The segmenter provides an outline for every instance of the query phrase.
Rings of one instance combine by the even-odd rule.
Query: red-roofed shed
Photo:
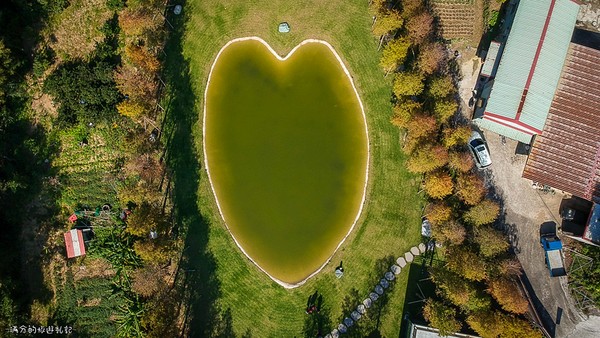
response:
[[[68,232],[64,234],[65,243],[67,252],[67,257],[72,258],[85,255],[85,247],[83,238],[83,234],[81,230],[73,229]]]

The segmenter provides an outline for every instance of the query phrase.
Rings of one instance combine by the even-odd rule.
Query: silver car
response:
[[[487,167],[492,163],[488,148],[484,141],[479,132],[473,131],[469,140],[468,145],[471,152],[474,157],[476,166],[480,169]]]

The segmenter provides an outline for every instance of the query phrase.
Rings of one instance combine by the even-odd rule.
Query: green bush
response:
[[[39,52],[35,54],[33,64],[33,73],[35,77],[39,77],[43,76],[44,72],[51,66],[55,59],[55,52],[49,47],[45,45]]]
[[[80,121],[86,123],[101,120],[110,120],[117,115],[116,105],[121,101],[121,95],[117,89],[113,76],[113,67],[108,63],[103,61],[86,63],[79,61],[64,63],[49,76],[44,85],[44,90],[53,97],[59,105],[59,113],[58,122],[63,125],[76,123]]]

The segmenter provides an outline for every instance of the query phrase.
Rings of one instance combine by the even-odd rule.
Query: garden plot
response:
[[[116,202],[116,181],[115,176],[123,159],[122,145],[124,134],[123,130],[104,125],[100,125],[92,128],[81,126],[73,129],[61,135],[61,153],[54,161],[53,165],[58,171],[58,177],[62,187],[61,206],[68,208],[84,205],[92,207],[108,203],[114,206]]]
[[[435,16],[438,18],[442,34],[445,39],[456,39],[460,38],[471,39],[480,31],[481,20],[477,10],[478,7],[475,0],[432,0],[432,6]]]

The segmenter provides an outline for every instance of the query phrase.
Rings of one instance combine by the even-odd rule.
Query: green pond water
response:
[[[301,47],[286,61],[279,61],[261,42],[251,40],[233,43],[224,50],[216,62],[206,95],[205,140],[206,157],[212,183],[225,220],[231,232],[248,255],[263,269],[277,279],[292,284],[303,280],[320,267],[332,255],[339,243],[349,231],[358,213],[363,195],[368,151],[366,131],[359,103],[349,80],[335,56],[328,47],[319,43],[310,43]]]

